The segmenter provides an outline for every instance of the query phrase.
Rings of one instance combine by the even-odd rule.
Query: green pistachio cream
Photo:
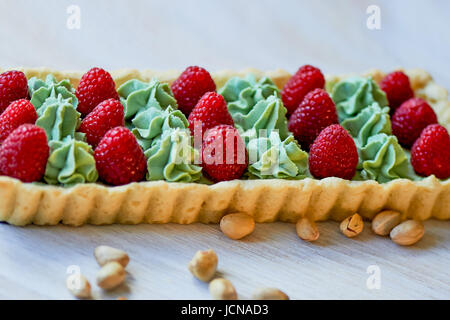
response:
[[[149,108],[154,107],[161,109],[166,109],[169,105],[177,109],[177,103],[167,83],[160,83],[157,79],[153,79],[148,83],[137,80],[129,80],[119,87],[118,92],[121,101],[124,107],[125,119],[130,120],[140,112]]]
[[[381,183],[386,182],[399,178],[404,178],[416,180],[421,178],[415,174],[405,151],[400,145],[396,137],[392,135],[390,115],[385,94],[371,78],[354,77],[341,81],[334,86],[332,93],[332,98],[336,105],[341,124],[350,134],[354,139],[358,151],[359,159],[357,170],[354,180],[375,180]]]
[[[48,160],[44,178],[45,181],[50,184],[56,184],[71,185],[79,183],[92,182],[96,182],[98,178],[92,147],[88,144],[82,141],[77,140],[70,136],[67,136],[60,141],[51,141],[49,145],[50,147],[50,155]]]
[[[365,145],[370,137],[380,133],[384,133],[388,135],[392,134],[391,124],[388,107],[380,107],[378,103],[375,102],[363,109],[359,113],[352,117],[350,117],[340,123],[356,140],[360,146]]]
[[[139,112],[133,119],[132,122],[133,127],[132,131],[142,148],[146,150],[151,147],[153,141],[161,136],[164,131],[177,128],[184,129],[188,128],[188,121],[182,112],[169,106],[164,110],[157,106],[155,106]]]
[[[67,136],[75,137],[75,133],[80,123],[80,114],[76,109],[72,102],[72,98],[64,99],[62,95],[58,94],[57,98],[52,95],[47,98],[37,110],[38,118],[36,122],[37,126],[41,127],[45,130],[48,141],[60,141]]]
[[[31,78],[28,82],[28,87],[29,95],[31,99],[30,102],[34,105],[36,109],[39,109],[48,97],[55,97],[62,96],[63,99],[71,99],[71,103],[75,106],[73,107],[76,108],[78,104],[78,100],[75,94],[75,90],[73,89],[69,80],[63,80],[58,82],[54,76],[49,74],[44,81],[35,77]]]
[[[363,146],[357,145],[359,157],[356,180],[376,180],[381,183],[388,182],[394,179],[401,178],[406,178],[414,180],[420,179],[420,177],[415,174],[410,164],[409,160],[405,151],[399,144],[396,137],[392,135],[388,135],[384,133],[380,133],[369,137],[367,143]]]
[[[250,164],[248,169],[248,173],[251,178],[255,178],[268,179],[272,178],[283,179],[301,179],[307,177],[308,154],[302,150],[292,135],[288,136],[286,139],[282,140],[277,132],[273,131],[268,137],[256,137],[250,140],[247,146]]]
[[[202,176],[201,167],[194,164],[197,152],[193,147],[187,120],[184,114],[177,109],[177,103],[168,85],[153,78],[149,83],[136,80],[127,81],[118,90],[119,95],[125,111],[125,117],[131,130],[136,137],[138,142],[143,149],[147,160],[147,180],[165,180],[171,182],[191,182],[200,180]]]
[[[194,164],[198,152],[192,146],[192,140],[187,129],[177,129],[165,130],[160,138],[154,143],[152,147],[145,152],[148,165],[147,180],[165,180],[171,182],[191,182],[199,180],[202,176],[201,171],[201,167]]]
[[[335,103],[338,114],[339,120],[341,122],[348,118],[356,115],[365,108],[375,102],[379,104],[380,107],[388,106],[388,101],[386,95],[379,87],[372,78],[352,77],[339,82],[334,86],[331,94],[332,98]]]
[[[218,92],[226,99],[228,109],[235,123],[235,126],[242,131],[246,131],[252,129],[261,130],[278,130],[279,134],[282,139],[286,139],[289,134],[287,127],[287,120],[286,116],[287,110],[284,106],[281,100],[279,90],[270,79],[266,77],[257,81],[253,75],[249,75],[244,79],[235,77],[230,79]]]

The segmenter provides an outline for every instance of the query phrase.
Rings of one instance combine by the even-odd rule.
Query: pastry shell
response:
[[[244,212],[254,217],[256,222],[271,222],[276,221],[295,222],[301,217],[308,217],[316,222],[330,219],[340,221],[356,211],[366,219],[372,219],[380,210],[389,209],[401,212],[403,217],[424,220],[431,218],[450,220],[450,179],[441,181],[432,176],[420,181],[401,179],[381,184],[375,181],[349,181],[333,177],[320,180],[308,178],[303,180],[237,180],[208,185],[193,183],[170,183],[163,181],[143,182],[114,187],[98,184],[80,184],[70,188],[34,183],[24,183],[12,178],[0,176],[0,220],[15,225],[55,225],[59,223],[76,226],[87,224],[105,224],[174,223],[187,224],[196,222],[209,223],[218,223],[223,215],[232,212]],[[422,70],[406,70],[416,95],[425,98],[436,111],[440,123],[450,130],[450,104],[447,91],[435,83],[429,74]],[[288,72],[281,70],[263,72],[253,69],[239,71],[223,71],[212,74],[218,88],[232,76],[243,76],[252,71],[257,77],[268,76],[281,88],[291,76]],[[167,82],[173,81],[179,73],[175,71],[162,72],[129,70],[111,72],[118,86],[132,78],[147,81],[154,77]],[[75,87],[83,73],[77,72],[60,72],[44,68],[28,69],[17,68],[24,71],[28,78],[35,76],[41,78],[52,72],[58,80],[69,78]],[[380,70],[372,70],[365,74],[379,81],[384,75]],[[327,76],[327,81],[336,81],[347,76]]]

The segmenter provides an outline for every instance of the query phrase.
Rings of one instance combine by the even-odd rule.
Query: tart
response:
[[[421,220],[432,218],[450,220],[450,179],[438,179],[433,175],[416,180],[402,178],[378,181],[374,179],[347,180],[334,177],[316,179],[306,174],[298,175],[298,179],[259,179],[253,175],[253,179],[242,179],[208,184],[192,182],[170,182],[161,180],[134,182],[119,186],[110,186],[100,183],[93,183],[97,174],[92,171],[84,183],[73,184],[68,187],[44,183],[25,183],[7,176],[0,176],[0,220],[15,225],[55,225],[60,223],[76,226],[87,224],[103,224],[176,223],[187,224],[196,222],[209,223],[218,223],[223,215],[232,212],[244,212],[254,217],[256,222],[270,222],[277,221],[294,222],[305,216],[317,222],[329,219],[340,221],[356,211],[363,217],[370,220],[383,209],[391,209],[402,213],[403,217]],[[435,83],[429,74],[421,70],[406,70],[415,96],[425,99],[433,108],[441,125],[450,131],[450,104],[447,91]],[[217,88],[222,88],[234,77],[244,78],[250,73],[256,81],[267,78],[280,90],[292,76],[287,72],[280,70],[269,72],[248,69],[239,72],[227,71],[211,73]],[[130,81],[149,83],[155,78],[162,83],[172,83],[180,73],[175,71],[163,72],[128,70],[120,70],[111,73],[118,89]],[[41,68],[39,69],[22,69],[28,79],[44,79],[51,74],[57,82],[68,81],[74,87],[78,86],[83,73],[73,72],[62,72]],[[327,76],[325,88],[330,92],[340,81],[350,78],[355,75]],[[378,83],[386,75],[378,70],[370,70],[365,76]],[[63,152],[65,143],[73,143],[78,148],[85,149],[85,143],[81,141],[66,142],[62,137],[56,145]],[[141,138],[140,143],[145,143],[145,130],[134,134]],[[73,93],[61,89],[61,100]],[[134,110],[125,108],[125,117]],[[127,96],[122,94],[121,99]]]

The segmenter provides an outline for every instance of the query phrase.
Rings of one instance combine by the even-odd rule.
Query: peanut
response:
[[[364,224],[362,218],[359,214],[355,213],[342,221],[340,225],[340,229],[342,233],[348,237],[354,237],[362,232]]]
[[[82,299],[86,299],[91,297],[91,287],[89,282],[88,281],[83,275],[79,274],[75,274],[71,275],[67,278],[66,285],[69,291],[76,297]]]
[[[395,226],[397,226],[401,221],[401,214],[398,212],[390,210],[386,210],[377,214],[374,218],[372,222],[372,229],[375,234],[383,236],[387,236]]]
[[[406,246],[411,245],[419,241],[423,236],[425,232],[424,226],[421,222],[414,220],[408,220],[403,222],[397,226],[390,232],[390,236],[393,241],[397,244]]]
[[[97,261],[100,266],[103,266],[108,263],[114,261],[119,263],[125,268],[128,264],[130,259],[128,255],[125,251],[108,246],[102,245],[96,248],[94,252],[94,255]]]
[[[107,290],[115,288],[121,284],[122,284],[125,279],[126,275],[125,269],[123,267],[120,263],[113,261],[115,262],[110,262],[106,264],[98,271],[97,276],[97,284],[99,287]]]
[[[218,263],[218,258],[216,253],[211,249],[203,251],[197,251],[191,261],[189,262],[188,267],[189,271],[197,278],[202,281],[206,282],[210,281],[213,277],[215,275]]]
[[[229,280],[221,278],[217,278],[210,282],[209,286],[209,290],[212,297],[216,300],[236,300],[237,298],[237,294],[235,289],[231,282]]]
[[[232,239],[236,240],[241,239],[246,236],[253,232],[255,226],[255,222],[252,216],[242,213],[235,213],[226,215],[221,219],[220,224],[220,228],[225,235]]]
[[[299,219],[296,225],[296,231],[298,236],[302,239],[306,241],[314,241],[318,239],[320,234],[318,229],[315,223],[307,218],[302,218],[300,219]]]
[[[274,288],[260,288],[254,292],[253,297],[254,300],[289,300],[289,295],[288,297],[285,293],[278,289]]]

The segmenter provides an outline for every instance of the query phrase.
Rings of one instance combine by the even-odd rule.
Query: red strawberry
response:
[[[296,73],[290,78],[283,88],[281,93],[284,106],[288,109],[288,115],[292,114],[296,109],[302,101],[306,94],[314,89],[319,88],[323,89],[325,84],[325,80],[321,70],[310,65],[305,65],[300,67]]]
[[[410,85],[409,77],[401,71],[396,71],[391,73],[390,73],[383,78],[380,84],[381,89],[386,93],[389,103],[391,109],[391,113],[405,101],[413,97],[414,93]]]
[[[413,145],[411,151],[411,163],[416,173],[422,176],[428,176],[433,174],[440,179],[446,179],[450,177],[450,137],[448,131],[442,126],[438,124],[430,124],[422,132],[420,136]]]
[[[76,95],[79,101],[77,109],[84,116],[91,112],[99,103],[110,98],[118,100],[119,98],[118,94],[115,88],[115,83],[110,74],[106,71],[100,68],[93,68],[86,72],[82,77],[76,91]]]
[[[187,116],[189,116],[190,112],[200,99],[206,92],[215,91],[216,87],[214,81],[208,71],[203,68],[196,66],[190,66],[171,84],[171,89],[179,105],[179,109]]]
[[[138,144],[134,135],[126,127],[115,127],[107,132],[103,137],[95,150],[94,155],[96,162],[96,166],[100,177],[106,182],[113,185],[122,185],[143,180],[147,170],[147,164],[144,153]]]
[[[410,148],[414,142],[420,135],[423,129],[430,124],[437,123],[437,118],[435,113],[428,103],[424,100],[419,98],[411,98],[403,103],[399,108],[397,108],[392,118],[392,128],[393,134],[397,137],[399,142],[405,147]]]
[[[220,124],[226,124],[234,126],[234,122],[231,116],[228,111],[226,102],[224,98],[220,95],[215,92],[208,92],[200,99],[190,114],[188,119],[191,132],[195,137],[194,129],[198,130],[194,125],[201,126],[202,130],[201,132],[203,136],[207,130],[212,128]]]
[[[21,125],[26,123],[33,124],[37,121],[37,114],[34,107],[31,102],[25,99],[20,99],[12,102],[0,116],[0,144],[4,141],[11,132]]]
[[[9,105],[12,102],[19,99],[26,99],[28,96],[28,86],[27,79],[24,73],[19,71],[8,71],[0,74],[0,113],[2,113]]]
[[[0,147],[0,172],[4,175],[19,179],[23,182],[32,182],[41,180],[45,172],[47,162],[49,154],[49,149],[46,134],[43,129],[32,124],[23,124],[13,131],[6,139]]]
[[[245,145],[237,130],[232,125],[219,125],[207,131],[202,147],[203,160],[202,163],[203,171],[215,182],[232,180],[240,178],[248,167],[248,160]]]
[[[317,178],[336,177],[351,180],[355,174],[358,161],[358,153],[354,141],[347,131],[338,124],[333,124],[324,129],[315,140],[310,149],[309,158],[309,168],[312,175]]]
[[[332,124],[338,123],[336,108],[334,103],[326,91],[322,89],[315,89],[308,93],[289,119],[289,129],[304,148],[308,148],[323,129]]]
[[[124,109],[122,104],[117,99],[109,99],[102,102],[93,109],[83,120],[79,129],[79,131],[85,133],[86,135],[87,142],[95,148],[106,132],[112,128],[125,125],[124,116]]]

